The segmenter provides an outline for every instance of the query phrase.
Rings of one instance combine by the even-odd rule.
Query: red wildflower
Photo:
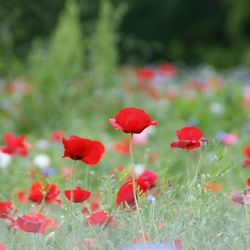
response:
[[[106,225],[111,223],[113,219],[112,218],[108,211],[96,211],[94,212],[88,216],[86,218],[86,223],[89,225],[101,225],[105,224]]]
[[[154,171],[150,170],[144,170],[139,176],[136,180],[137,183],[144,192],[146,192],[155,185],[156,179],[157,181],[158,176]]]
[[[60,195],[60,190],[56,184],[52,184],[48,183],[43,187],[43,185],[39,182],[34,182],[33,184],[32,182],[30,189],[30,193],[27,199],[35,203],[40,204],[43,200],[48,204],[50,204],[54,202],[59,203],[60,203],[60,200],[58,199],[59,193]]]
[[[112,124],[114,128],[124,131],[126,133],[136,133],[136,134],[140,133],[146,128],[151,125],[158,125],[158,121],[154,120],[151,119],[150,115],[145,112],[144,110],[132,107],[122,108],[116,115],[115,118],[111,118],[107,120]]]
[[[206,138],[202,138],[202,132],[199,128],[192,126],[188,126],[190,127],[185,127],[180,130],[178,130],[177,129],[176,134],[179,140],[177,141],[172,142],[170,145],[171,148],[180,148],[189,150],[197,148],[201,146],[201,142],[205,142],[205,144],[207,144],[207,140]]]
[[[53,219],[47,218],[41,213],[34,214],[30,213],[32,214],[24,214],[18,217],[14,223],[14,224],[9,227],[12,228],[16,228],[23,231],[27,232],[38,233],[44,233],[46,229],[50,228],[54,228],[56,225]]]
[[[250,188],[250,177],[248,177],[246,181],[246,183]]]
[[[51,139],[51,140],[56,141],[54,142],[61,141],[63,139],[64,135],[63,131],[62,130],[59,130],[51,132],[51,137],[50,135]]]
[[[209,190],[213,192],[213,193],[217,193],[220,192],[220,191],[222,187],[221,183],[213,183],[209,181],[205,183],[204,188],[207,190]]]
[[[73,202],[78,203],[83,202],[88,199],[91,193],[90,191],[83,189],[79,188],[81,187],[76,187],[72,190],[65,190],[64,193],[65,195],[68,200],[72,200],[72,192],[73,194]]]
[[[89,203],[89,205],[84,205],[82,209],[82,213],[86,214],[90,214],[90,211],[92,211],[92,212],[97,210],[100,209],[101,205],[100,204],[101,195],[100,193],[96,193],[96,194],[91,195],[91,199]]]
[[[166,76],[170,76],[169,77],[175,76],[177,72],[177,68],[172,64],[168,63],[163,63],[165,64],[161,64],[160,63],[159,68],[160,73]]]
[[[13,209],[13,205],[11,201],[0,201],[0,218],[8,218],[10,213]]]
[[[244,149],[244,153],[247,158],[250,158],[250,145],[247,145]]]
[[[142,67],[144,68],[140,68],[137,72],[137,73],[139,80],[146,81],[147,81],[151,80],[154,76],[154,70],[152,68],[148,67]]]
[[[176,250],[182,250],[182,240],[180,239],[174,239],[173,242],[174,247],[175,245]]]
[[[71,135],[69,139],[63,138],[62,142],[63,142],[64,147],[65,151],[63,157],[69,157],[74,160],[80,160],[84,162],[89,165],[93,165],[97,164],[104,153],[105,149],[103,144],[101,142],[88,139],[81,138],[77,136],[73,135]]]
[[[18,192],[16,194],[17,199],[20,203],[25,204],[27,201],[26,195],[26,191],[27,190],[23,189]]]
[[[116,201],[116,206],[118,207],[122,204],[124,208],[125,203],[131,207],[133,208],[135,205],[135,203],[133,191],[133,184],[131,180],[125,182],[120,188],[117,194]]]
[[[4,154],[5,153],[12,155],[16,155],[17,154],[23,156],[27,156],[28,152],[28,150],[30,147],[30,146],[25,140],[25,135],[23,135],[19,137],[10,132],[9,132],[4,135],[3,139],[5,143],[5,145],[4,146],[0,146],[0,152],[1,150]]]
[[[128,138],[126,135],[123,140],[116,142],[113,144],[113,150],[117,152],[118,153],[125,155],[129,155],[130,150],[129,149],[129,143],[130,139],[128,135]]]
[[[147,192],[154,186],[158,176],[154,171],[150,170],[144,170],[135,180],[136,189],[136,193],[137,197],[140,193],[145,192]],[[119,207],[121,203],[122,204],[124,206],[126,202],[131,208],[134,208],[135,204],[133,188],[133,183],[131,178],[121,186],[117,194],[116,201],[116,206]]]

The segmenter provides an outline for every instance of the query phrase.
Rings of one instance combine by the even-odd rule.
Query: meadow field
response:
[[[0,13],[0,250],[79,250],[250,250],[250,106],[249,33],[247,1],[190,1],[186,7],[184,1],[168,0],[156,5],[147,0],[142,5],[132,1],[77,1],[73,0],[57,1],[3,1]]]
[[[53,93],[40,104],[32,105],[31,98],[38,99],[30,82],[24,79],[1,80],[1,142],[0,167],[1,198],[0,207],[1,227],[0,241],[9,249],[127,249],[131,244],[142,248],[148,244],[153,244],[155,249],[250,249],[249,224],[249,169],[250,165],[249,140],[250,126],[249,119],[250,98],[247,71],[240,69],[220,74],[211,68],[203,66],[196,69],[179,68],[172,64],[166,63],[138,68],[131,67],[121,68],[116,77],[116,84],[103,87],[99,89],[91,88],[91,83],[83,78],[73,82],[67,93],[73,99],[60,103],[59,107],[54,107]],[[115,129],[108,119],[116,117],[119,110],[127,110],[128,107],[135,107],[121,115],[126,128]],[[73,140],[79,137],[94,140],[99,146],[88,146],[89,140],[83,143]],[[149,123],[141,113],[133,112],[142,109],[151,116]],[[91,94],[84,95],[80,92],[82,88],[88,88]],[[64,190],[69,190],[67,196]]]

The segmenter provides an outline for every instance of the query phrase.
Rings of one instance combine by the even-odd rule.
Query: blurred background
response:
[[[112,48],[119,55],[118,62],[143,64],[165,60],[176,61],[182,61],[186,63],[195,64],[203,62],[220,67],[234,66],[238,64],[250,65],[250,2],[246,0],[237,1],[231,0],[192,0],[188,1],[174,0],[158,0],[154,1],[148,0],[139,1],[131,0],[122,1],[118,0],[87,0],[81,1],[45,0],[41,1],[23,0],[1,0],[0,19],[0,40],[1,72],[6,72],[11,64],[26,61],[34,43],[40,41],[42,47],[48,47],[52,37],[59,29],[59,23],[64,11],[71,6],[76,5],[76,11],[72,10],[72,19],[75,23],[71,25],[69,19],[68,26],[74,25],[72,32],[76,27],[82,36],[82,45],[86,48],[97,28],[102,29],[106,36],[116,35]],[[108,44],[108,37],[102,37]],[[69,30],[68,36],[72,35]],[[65,29],[68,25],[64,23]]]
[[[176,115],[175,119],[206,121],[210,115],[197,107],[209,99],[201,94],[201,98],[189,98],[193,95],[200,97],[200,90],[209,84],[215,86],[222,84],[225,78],[218,74],[218,70],[233,69],[237,68],[244,69],[237,72],[241,83],[249,83],[249,72],[244,70],[250,67],[250,1],[246,0],[237,1],[231,0],[192,0],[188,1],[174,0],[146,0],[142,1],[128,0],[124,1],[114,0],[83,1],[73,0],[45,0],[41,1],[23,0],[0,0],[0,132],[11,130],[20,133],[34,132],[43,134],[52,129],[75,130],[83,127],[89,131],[107,129],[106,118],[114,115],[116,110],[126,105],[142,106],[154,112],[160,107],[169,116],[170,107],[183,104],[179,109],[183,116]],[[233,86],[219,96],[226,110],[220,121],[231,116],[231,111],[235,110],[235,123],[246,120],[245,114],[242,110],[242,90]],[[187,85],[187,94],[183,95],[175,86],[192,81],[197,82]],[[173,103],[173,96],[180,95],[183,99]],[[157,93],[165,93],[155,103],[150,101],[157,98]],[[234,75],[230,73],[226,80],[228,86]],[[197,87],[198,91],[190,93],[190,85]],[[231,129],[227,121],[221,128]],[[186,103],[195,100],[196,104],[191,104],[191,109]],[[184,71],[187,67],[198,70]],[[218,99],[215,93],[211,102]]]

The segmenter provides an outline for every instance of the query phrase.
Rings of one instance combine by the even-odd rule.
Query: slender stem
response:
[[[37,242],[36,238],[36,234],[35,233],[31,233],[33,234],[33,250],[34,250],[38,249],[36,247],[36,240]]]
[[[78,220],[80,221],[78,222],[81,222],[80,218],[76,215],[75,215],[72,210],[74,195],[74,191],[73,193],[75,180],[76,165],[76,161],[74,161],[72,168],[71,184],[71,188],[70,203],[70,207],[69,211],[70,215]]]
[[[184,200],[179,214],[177,218],[177,220],[175,224],[174,230],[171,239],[171,241],[173,241],[179,226],[179,223],[184,210],[186,204],[192,190],[194,185],[195,184],[200,172],[201,168],[201,164],[203,156],[203,151],[202,149],[199,160],[197,164],[194,177],[190,184],[190,185],[187,192]]]
[[[73,193],[75,178],[76,163],[76,159],[73,163],[72,169],[71,180],[71,188],[70,201],[70,205],[69,212],[72,213],[72,207],[74,192]]]
[[[130,161],[131,171],[132,181],[133,189],[133,193],[136,209],[138,216],[141,228],[143,240],[145,244],[146,243],[145,238],[145,234],[143,226],[142,217],[141,215],[139,206],[137,198],[137,188],[135,180],[134,169],[134,159],[133,142],[133,133],[131,133],[130,140]]]

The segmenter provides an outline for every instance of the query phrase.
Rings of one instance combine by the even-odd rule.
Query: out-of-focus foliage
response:
[[[115,12],[108,7],[108,3],[98,15],[102,18],[112,18],[112,26],[116,26],[121,35],[119,45],[122,62],[137,62],[142,63],[163,60],[183,60],[189,63],[206,62],[221,67],[242,63],[249,65],[250,17],[250,2],[246,0],[237,1],[231,0],[192,0],[188,1],[176,0],[158,0],[154,1],[148,0],[140,1],[126,0],[128,8],[120,25],[116,25]],[[19,0],[1,0],[0,17],[0,52],[1,62],[0,71],[6,74],[11,66],[19,67],[19,62],[24,60],[31,46],[32,41],[39,38],[48,38],[56,26],[57,20],[64,6],[65,0],[43,1]],[[81,23],[87,36],[95,37],[100,35],[103,28],[108,29],[102,21],[103,26],[97,25],[97,31],[95,26],[100,6],[104,5],[101,0],[97,1],[78,1]],[[113,0],[114,9],[125,1]],[[96,47],[106,46],[97,39]]]
[[[37,127],[42,117],[47,123],[60,124],[60,119],[74,97],[76,80],[80,75],[83,68],[84,49],[80,26],[78,11],[78,7],[75,0],[67,0],[65,9],[59,19],[58,24],[46,48],[42,42],[35,42],[29,58],[29,64],[30,80],[34,88],[33,93],[24,100],[22,108],[24,112],[21,112],[22,125],[27,129],[32,125]],[[81,92],[81,88],[78,88],[78,92]]]
[[[118,61],[117,46],[117,36],[116,31],[121,20],[121,18],[124,12],[124,6],[120,5],[118,9],[114,10],[110,0],[101,0],[98,20],[96,25],[96,29],[94,33],[90,42],[90,68],[94,75],[98,85],[107,82],[111,81],[113,75],[114,75],[116,67]]]

